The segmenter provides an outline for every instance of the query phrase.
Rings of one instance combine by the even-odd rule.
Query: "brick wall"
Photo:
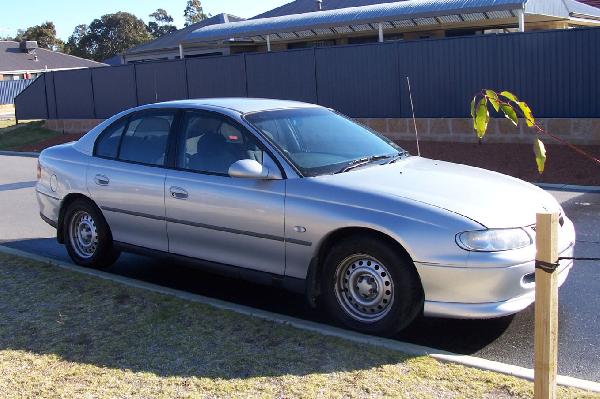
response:
[[[417,118],[416,122],[420,140],[427,141],[437,141],[469,143],[477,141],[473,128],[472,120],[468,118]],[[573,144],[586,145],[600,145],[600,119],[537,119],[538,124],[550,133],[559,137]],[[519,127],[515,127],[507,118],[491,119],[485,140],[489,142],[508,143],[530,143],[534,135],[533,130],[527,128],[524,122],[520,123]],[[415,136],[413,119],[385,118],[361,118],[357,121],[394,140],[414,140]]]
[[[472,120],[468,118],[417,118],[416,122],[419,133],[419,139],[425,141],[434,141],[468,143],[477,141],[472,125]],[[538,119],[537,122],[549,132],[573,144],[586,145],[600,145],[600,119]],[[491,119],[485,140],[489,142],[508,143],[531,143],[533,136],[533,131],[525,126],[524,122],[517,128],[507,118]],[[394,140],[414,140],[414,124],[412,119],[396,118],[356,118],[357,121]],[[101,123],[102,119],[47,120],[44,126],[52,130],[70,134],[84,133]]]
[[[67,134],[79,134],[87,132],[103,121],[102,119],[53,119],[51,120],[46,120],[43,126],[49,129]]]

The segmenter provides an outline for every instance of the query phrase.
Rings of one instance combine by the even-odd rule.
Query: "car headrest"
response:
[[[197,153],[210,153],[219,148],[223,146],[226,142],[225,138],[216,132],[206,133],[198,140],[197,145]]]
[[[142,120],[136,129],[136,133],[157,132],[168,132],[170,129],[170,123],[167,119],[159,117],[147,117]]]

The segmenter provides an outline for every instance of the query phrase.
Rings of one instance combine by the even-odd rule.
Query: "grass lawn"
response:
[[[328,337],[265,321],[82,275],[42,263],[0,254],[0,398],[67,397],[112,398],[263,397],[348,397],[467,398],[524,398],[532,396],[532,384],[519,379],[456,365],[440,363],[428,357],[409,357],[399,353]],[[578,390],[559,388],[560,398],[599,397]]]
[[[43,121],[32,121],[16,125],[14,120],[0,121],[0,150],[19,150],[20,147],[46,140],[53,137],[61,135],[61,133],[47,129],[42,127]]]

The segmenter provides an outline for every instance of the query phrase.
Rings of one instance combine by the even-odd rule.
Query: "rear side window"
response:
[[[174,118],[173,113],[145,114],[132,118],[122,139],[119,154],[119,159],[151,165],[164,165],[169,134]]]
[[[125,121],[120,121],[110,126],[105,130],[96,144],[96,148],[95,155],[100,157],[115,158],[117,157],[118,148],[121,136],[124,130],[125,126]]]

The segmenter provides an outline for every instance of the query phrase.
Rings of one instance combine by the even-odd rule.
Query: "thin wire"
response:
[[[409,94],[411,106],[415,132],[417,149],[418,156],[420,156],[420,151],[418,133],[414,108],[411,89],[409,75],[405,78],[407,79]]]

